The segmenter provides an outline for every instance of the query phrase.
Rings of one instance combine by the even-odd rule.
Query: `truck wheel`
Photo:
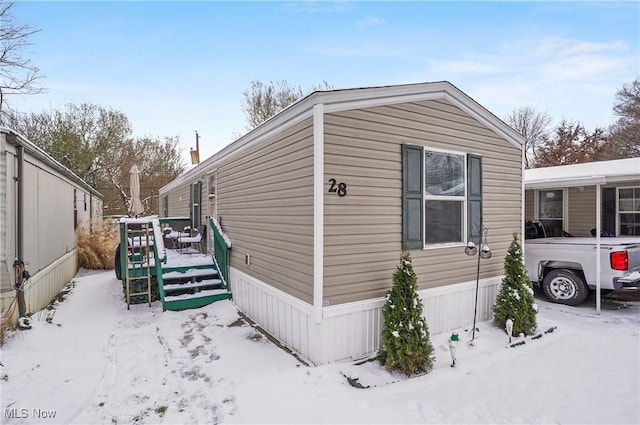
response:
[[[546,275],[543,281],[543,290],[548,299],[553,302],[572,306],[576,306],[584,302],[588,295],[588,288],[581,277],[571,270],[561,269],[553,270]]]

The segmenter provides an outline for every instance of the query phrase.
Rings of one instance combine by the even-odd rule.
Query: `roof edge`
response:
[[[325,104],[325,113],[410,101],[445,99],[502,137],[518,149],[522,149],[525,141],[523,136],[450,82],[444,81],[406,84],[314,91],[290,105],[255,128],[161,188],[158,192],[164,192],[215,167],[218,162],[260,141],[275,131],[284,130],[311,116],[314,104]]]
[[[70,169],[59,162],[45,151],[30,141],[22,134],[8,127],[0,126],[0,132],[14,135],[19,144],[23,146],[30,153],[37,158],[43,161],[48,165],[55,169],[92,193],[103,199],[103,195],[76,174]],[[8,144],[12,141],[7,140]]]

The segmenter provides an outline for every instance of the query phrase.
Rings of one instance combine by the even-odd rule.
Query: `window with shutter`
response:
[[[402,237],[403,246],[408,249],[441,246],[464,243],[468,240],[479,241],[482,222],[482,158],[477,155],[438,150],[403,144],[402,151],[403,218]]]

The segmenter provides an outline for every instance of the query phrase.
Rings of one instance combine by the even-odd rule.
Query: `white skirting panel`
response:
[[[243,272],[231,267],[229,283],[234,302],[241,311],[284,345],[304,358],[315,364],[316,338],[316,329],[318,325],[314,323],[312,306],[279,290],[274,288],[255,278]]]
[[[28,313],[34,313],[46,307],[54,298],[73,278],[77,272],[77,249],[74,249],[49,265],[43,269],[32,275],[25,285],[25,300]],[[2,307],[3,312],[8,310],[15,296],[15,290],[1,293]],[[18,311],[16,306],[12,319],[14,323],[17,321]],[[30,271],[27,264],[26,269]]]
[[[375,355],[379,348],[383,319],[382,314],[383,298],[325,307],[323,311],[323,317],[320,323],[314,323],[312,306],[278,290],[244,273],[232,268],[230,274],[230,287],[235,304],[244,313],[283,344],[310,362],[317,365],[343,361],[350,361]],[[419,291],[419,295],[423,302],[423,309],[431,335],[433,335],[468,326],[473,323],[476,281]],[[502,277],[480,280],[478,293],[477,322],[492,319],[492,309]]]
[[[379,349],[381,331],[383,323],[382,308],[385,300],[380,298],[365,301],[334,306],[324,308],[321,332],[322,341],[318,341],[318,346],[325,349],[319,353],[319,364],[354,360],[375,355]],[[434,335],[473,324],[476,281],[423,290],[418,292],[423,304],[423,311],[429,328],[430,334]],[[493,306],[502,277],[495,277],[479,281],[477,317],[478,322],[491,319],[493,315]]]

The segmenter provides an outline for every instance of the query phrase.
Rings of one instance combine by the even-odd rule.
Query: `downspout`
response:
[[[17,195],[16,222],[16,256],[14,269],[19,275],[15,276],[16,282],[16,296],[18,304],[19,317],[24,317],[26,314],[26,304],[24,296],[24,291],[22,287],[23,278],[22,273],[24,269],[24,262],[23,258],[24,252],[23,244],[24,238],[23,215],[24,217],[24,172],[23,168],[24,160],[24,148],[17,140],[16,135],[11,135],[13,139],[12,142],[16,144],[17,158],[17,177],[14,178],[17,184],[16,197]]]

